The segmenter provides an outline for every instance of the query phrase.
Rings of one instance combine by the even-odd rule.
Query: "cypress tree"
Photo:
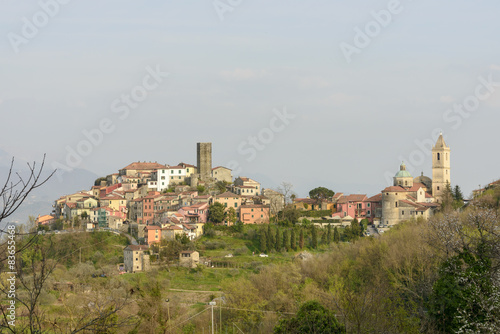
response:
[[[328,224],[327,229],[327,242],[329,245],[332,241],[332,235],[331,224]]]
[[[297,249],[296,240],[296,236],[295,231],[293,228],[291,231],[291,249],[295,250]]]
[[[338,230],[337,226],[335,226],[333,235],[333,239],[335,243],[339,243],[340,241],[340,234]]]
[[[282,244],[281,241],[280,233],[279,228],[276,230],[275,247],[276,251],[278,251],[278,253],[281,249]]]
[[[299,245],[300,249],[303,249],[304,245],[304,233],[303,229],[301,229],[299,239]]]
[[[274,240],[272,232],[271,227],[272,226],[268,225],[268,230],[266,234],[267,240],[267,251],[270,252],[274,247]]]
[[[260,250],[262,253],[266,252],[267,248],[267,243],[266,232],[263,228],[260,232]]]
[[[286,228],[283,232],[283,249],[284,247],[287,252],[290,250],[290,240],[289,236],[288,231]]]
[[[312,225],[311,235],[312,239],[311,245],[313,249],[316,249],[318,245],[318,240],[317,231],[314,225]]]

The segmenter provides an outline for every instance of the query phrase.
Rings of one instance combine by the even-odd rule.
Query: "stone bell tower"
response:
[[[441,133],[435,145],[432,149],[432,196],[436,198],[438,203],[442,203],[442,195],[444,190],[449,183],[451,187],[450,174],[450,148],[446,144],[443,137]]]

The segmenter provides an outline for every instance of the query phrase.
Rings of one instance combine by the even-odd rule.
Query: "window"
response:
[[[253,212],[254,211],[252,207],[251,212]]]
[[[181,170],[179,170],[179,174],[181,174]]]
[[[398,202],[395,202],[395,207],[398,207]]]
[[[254,215],[252,215],[252,218],[254,218]]]
[[[235,201],[234,206],[235,207],[237,207],[237,203]]]
[[[402,212],[402,215],[404,215],[404,209]]]
[[[173,180],[173,176],[171,176],[172,181]]]
[[[370,209],[369,211],[368,209],[367,214],[370,215],[371,213]]]
[[[138,258],[134,259],[137,261],[138,261]]]
[[[171,170],[171,174],[175,173],[173,172],[175,171]]]
[[[440,161],[440,153],[437,153],[437,160]]]
[[[437,190],[440,190],[440,188],[441,187],[437,186]]]
[[[405,181],[405,186],[408,186],[408,181]]]
[[[371,203],[367,203],[367,207],[370,207]]]
[[[261,218],[263,218],[263,215],[261,215]]]

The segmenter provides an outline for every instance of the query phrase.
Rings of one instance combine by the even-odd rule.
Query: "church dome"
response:
[[[396,178],[407,177],[412,177],[412,175],[406,170],[406,166],[403,161],[403,163],[400,166],[400,172],[399,170],[395,176]]]

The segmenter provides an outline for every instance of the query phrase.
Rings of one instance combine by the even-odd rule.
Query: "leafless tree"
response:
[[[293,189],[293,185],[290,183],[286,182],[282,182],[278,188],[275,190],[284,196],[284,202],[285,206],[289,204],[291,204],[292,195],[294,195]]]
[[[31,164],[27,162],[28,170],[27,175],[22,175],[19,173],[14,171],[14,158],[12,158],[9,170],[4,183],[0,190],[0,196],[3,202],[3,205],[0,211],[0,224],[14,213],[19,208],[29,195],[31,192],[45,184],[54,174],[55,170],[46,177],[42,176],[45,163],[45,154],[42,161],[39,166],[35,161]],[[17,230],[16,235],[25,234],[32,235],[32,239],[16,249],[16,253],[19,253],[30,246],[36,236],[36,232],[28,231],[24,233]],[[6,258],[5,253],[0,254],[0,262],[6,261]],[[6,235],[5,229],[0,229],[0,237]]]

